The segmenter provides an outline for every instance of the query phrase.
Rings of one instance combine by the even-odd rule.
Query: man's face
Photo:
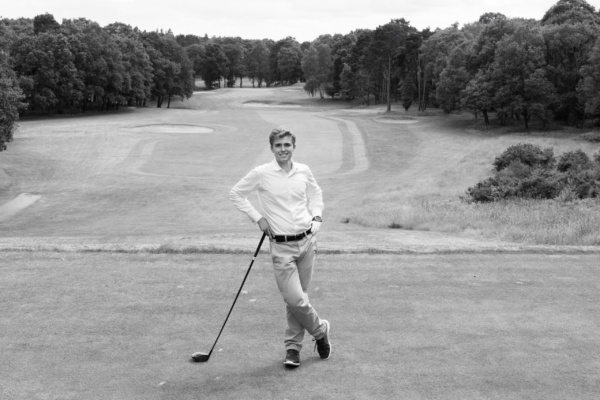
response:
[[[292,141],[292,137],[288,135],[281,138],[275,138],[270,150],[273,152],[278,163],[285,163],[291,160],[292,156],[295,146]]]

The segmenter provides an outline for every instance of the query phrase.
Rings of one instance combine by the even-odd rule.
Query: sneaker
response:
[[[320,339],[315,339],[315,349],[319,352],[320,358],[326,360],[330,358],[332,346],[330,340],[329,341],[330,324],[327,320],[323,320],[323,322],[326,326],[325,335]]]
[[[292,349],[288,349],[286,353],[286,358],[284,362],[284,366],[294,368],[299,366],[300,364],[299,351],[297,350]]]

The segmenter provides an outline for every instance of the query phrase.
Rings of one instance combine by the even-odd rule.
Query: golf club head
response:
[[[209,360],[210,356],[210,354],[207,354],[203,352],[197,352],[192,354],[191,359],[195,362],[205,362]]]

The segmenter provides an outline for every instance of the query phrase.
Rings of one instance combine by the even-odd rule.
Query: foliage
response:
[[[301,66],[306,82],[304,88],[313,98],[317,91],[322,99],[323,97],[324,99],[325,89],[330,81],[330,73],[332,65],[331,48],[326,44],[311,44],[302,59]]]
[[[576,150],[567,152],[561,155],[556,166],[557,170],[561,172],[574,171],[578,171],[591,168],[592,166],[592,162],[587,154],[581,150]]]
[[[443,29],[418,31],[402,18],[395,19],[374,29],[359,29],[346,34],[323,34],[311,42],[298,43],[295,38],[248,40],[237,37],[212,37],[187,34],[174,36],[171,31],[142,32],[125,24],[115,23],[103,28],[96,23],[82,18],[57,22],[51,14],[38,15],[34,19],[0,20],[0,46],[14,62],[10,64],[31,111],[61,112],[64,108],[85,110],[89,107],[116,108],[121,104],[144,105],[148,99],[156,99],[158,105],[174,96],[186,98],[192,95],[195,75],[201,76],[208,89],[220,87],[222,82],[230,88],[245,76],[252,80],[253,86],[290,85],[301,81],[309,95],[341,95],[345,100],[359,99],[363,104],[386,103],[389,112],[393,101],[400,102],[405,109],[417,101],[419,111],[438,106],[448,113],[465,109],[484,117],[486,130],[494,116],[501,124],[507,124],[511,118],[529,129],[532,121],[539,121],[544,129],[557,121],[579,126],[589,119],[600,120],[600,14],[585,0],[558,0],[539,20],[511,18],[496,12],[485,12],[478,20],[460,27],[457,23]]]
[[[0,151],[4,151],[7,147],[7,143],[12,141],[16,123],[19,118],[18,111],[26,106],[22,101],[24,97],[20,88],[15,74],[10,67],[7,56],[0,51]]]
[[[579,199],[600,197],[600,152],[592,161],[586,153],[581,150],[567,152],[561,155],[556,164],[551,147],[543,150],[537,146],[525,143],[511,146],[495,159],[494,164],[496,172],[492,177],[486,179],[467,189],[466,193],[469,199],[474,202],[492,202],[507,199],[521,198],[532,199],[579,198]]]
[[[600,65],[600,38],[598,38],[595,43],[588,56],[587,63],[581,67],[580,71],[582,78],[578,84],[577,89],[579,102],[583,105],[585,113],[591,116],[600,116],[600,70],[597,65]]]

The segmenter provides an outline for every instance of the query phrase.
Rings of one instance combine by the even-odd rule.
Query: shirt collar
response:
[[[279,165],[277,161],[277,160],[274,159],[271,163],[275,171],[283,171],[283,170]],[[292,167],[290,173],[293,172],[295,172],[297,169],[297,165],[292,159]]]

